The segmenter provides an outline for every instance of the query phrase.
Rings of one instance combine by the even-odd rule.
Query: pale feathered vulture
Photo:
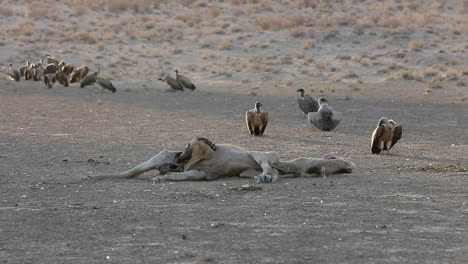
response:
[[[402,135],[402,127],[396,124],[396,122],[385,117],[381,117],[372,135],[371,146],[371,152],[374,154],[380,154],[384,150],[389,151],[398,141]]]
[[[319,98],[318,103],[319,101],[320,107],[317,112],[312,112],[308,113],[308,120],[316,127],[324,131],[330,131],[336,128],[340,122],[342,118],[342,114],[339,112],[333,111],[333,109],[328,105],[328,101],[324,98]]]

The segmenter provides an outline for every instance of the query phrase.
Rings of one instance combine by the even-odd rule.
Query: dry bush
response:
[[[350,70],[351,71],[349,71],[342,77],[347,78],[358,78],[359,76],[357,74]]]
[[[450,81],[454,81],[459,79],[459,73],[455,70],[450,70],[448,71],[447,71],[446,75],[446,79]]]
[[[29,18],[26,18],[22,20],[11,26],[9,30],[8,30],[11,36],[32,36],[35,30],[34,28],[35,26],[35,21]]]
[[[212,43],[209,39],[207,39],[201,38],[203,39],[199,39],[198,44],[199,44],[201,48],[207,48],[211,47]]]
[[[464,86],[462,87],[466,86],[466,83],[464,81],[460,80],[459,79],[456,83],[456,85],[461,87]]]
[[[282,84],[285,85],[290,86],[292,85],[294,81],[293,77],[290,76],[283,78],[281,81]]]
[[[13,15],[13,10],[8,6],[3,4],[1,5],[0,6],[0,15],[3,16],[8,17]]]
[[[335,58],[339,60],[350,60],[351,58],[351,56],[347,54],[337,54]]]
[[[411,40],[409,43],[409,49],[412,51],[420,51],[424,46],[425,42],[422,40]]]
[[[298,26],[304,23],[303,16],[295,15],[281,16],[274,14],[271,15],[264,15],[258,16],[255,20],[255,24],[264,30],[273,30],[290,29]]]
[[[230,37],[226,37],[222,39],[218,47],[220,50],[231,49],[233,48],[234,43],[233,38]]]
[[[332,74],[328,76],[328,78],[331,82],[335,83],[337,82],[341,82],[341,78],[339,78],[339,76]]]
[[[219,16],[221,12],[220,8],[216,7],[211,7],[208,12],[210,18],[215,18]]]
[[[378,49],[382,49],[386,48],[388,44],[388,40],[377,40],[373,42],[373,46]]]
[[[401,27],[402,24],[401,19],[395,16],[387,17],[383,16],[377,21],[378,26],[385,28],[391,28],[393,29]]]
[[[439,70],[435,68],[431,67],[432,68],[426,68],[423,73],[424,77],[433,77],[439,74]]]
[[[398,72],[388,78],[390,80],[415,80],[419,81],[423,79],[422,76],[414,72],[408,70],[405,70]]]
[[[96,42],[96,40],[91,33],[87,32],[78,32],[74,34],[72,35],[74,35],[73,39],[77,40],[91,44],[95,44]]]
[[[440,82],[441,81],[435,80],[433,80],[429,82],[428,81],[427,85],[429,89],[439,89],[443,88]]]
[[[45,17],[49,14],[49,11],[56,7],[51,7],[47,4],[42,2],[32,2],[32,3],[28,5],[28,17],[30,17],[32,19],[39,19]]]
[[[306,50],[314,47],[315,45],[315,41],[313,40],[304,40],[306,41],[302,42],[301,47],[301,49]]]
[[[290,35],[291,36],[295,38],[301,38],[306,37],[307,33],[307,31],[304,26],[303,28],[302,26],[300,27],[296,27],[292,29],[289,31]]]

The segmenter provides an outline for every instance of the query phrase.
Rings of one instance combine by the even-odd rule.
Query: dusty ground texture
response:
[[[0,6],[0,64],[22,65],[25,60],[38,61],[44,52],[79,66],[87,64],[113,80],[118,93],[101,93],[94,88],[81,89],[76,85],[47,89],[40,82],[0,80],[0,261],[4,263],[277,263],[465,263],[468,257],[468,121],[467,1],[358,1],[256,1],[115,1],[96,0],[92,1],[67,1],[49,6],[56,1],[1,1]],[[81,181],[81,176],[124,171],[164,149],[182,150],[190,139],[197,135],[206,136],[216,143],[228,143],[259,151],[277,151],[281,158],[316,157],[330,154],[352,159],[358,167],[355,173],[308,179],[284,179],[257,189],[239,190],[240,186],[254,181],[236,178],[204,182],[150,183],[151,171],[139,179],[124,181]],[[326,96],[334,109],[343,113],[344,120],[334,132],[323,132],[311,127],[297,107],[295,91],[302,86],[314,96]],[[369,146],[371,134],[381,115],[394,119],[404,127],[403,137],[389,154],[371,155]],[[263,138],[248,137],[243,115],[256,101],[262,102],[271,119]],[[192,79],[198,87],[197,91],[171,92],[156,78],[177,68]]]

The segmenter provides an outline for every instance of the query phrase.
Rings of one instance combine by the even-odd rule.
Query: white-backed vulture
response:
[[[175,70],[176,76],[176,80],[180,82],[184,87],[184,88],[192,90],[192,91],[196,89],[196,87],[188,77],[184,76],[179,74],[178,70]]]
[[[171,77],[166,74],[163,78],[159,78],[157,79],[163,82],[166,82],[172,89],[177,90],[183,91],[183,85],[177,80]]]
[[[101,87],[101,92],[103,88],[111,91],[114,93],[116,92],[116,89],[110,81],[110,80],[101,77],[97,77],[97,82]]]
[[[6,72],[9,76],[11,80],[20,81],[20,73],[18,69],[13,68],[13,66],[10,62],[9,66],[9,70]]]
[[[307,94],[303,88],[301,88],[296,91],[300,93],[299,95],[298,93],[298,97],[297,99],[299,107],[303,112],[306,116],[309,112],[317,112],[320,106],[317,99]]]
[[[396,122],[385,117],[381,117],[372,135],[371,146],[371,152],[374,154],[380,154],[384,150],[389,151],[398,141],[402,135],[402,127],[396,124]]]
[[[324,131],[330,131],[336,128],[340,122],[342,118],[342,114],[339,112],[333,111],[333,109],[328,105],[328,101],[324,98],[320,97],[318,101],[320,105],[320,109],[316,112],[312,112],[308,113],[308,121],[316,127]]]

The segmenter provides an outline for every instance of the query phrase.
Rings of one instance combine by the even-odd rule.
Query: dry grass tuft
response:
[[[8,6],[3,4],[1,5],[0,6],[0,15],[3,16],[8,17],[13,15],[13,10]]]
[[[423,40],[411,40],[409,43],[409,49],[412,51],[419,51],[424,47],[425,43]]]
[[[447,71],[446,75],[446,79],[450,81],[454,81],[459,79],[459,73],[455,70],[450,70],[448,71]]]
[[[281,80],[281,83],[287,86],[291,86],[292,85],[294,81],[293,77],[289,76],[284,78]]]
[[[35,1],[28,5],[28,17],[30,17],[32,19],[38,19],[46,17],[49,13],[49,11],[53,9],[53,6],[51,9],[48,4],[41,2],[35,2]]]
[[[347,72],[344,76],[344,78],[358,78],[359,76],[357,74],[350,70],[350,71]]]
[[[232,49],[234,44],[234,41],[232,37],[226,37],[222,39],[218,47],[221,50]]]
[[[382,49],[386,48],[388,44],[388,40],[376,40],[375,42],[374,40],[373,46],[378,49]]]
[[[315,41],[313,40],[304,40],[306,41],[302,42],[301,47],[301,49],[306,50],[307,50],[314,47],[315,45]]]
[[[303,24],[304,20],[303,17],[295,15],[280,16],[276,15],[260,15],[262,16],[258,16],[255,20],[255,24],[264,30],[272,30],[291,29],[300,25]]]
[[[427,87],[430,89],[439,89],[443,88],[440,82],[440,81],[437,80],[433,80],[427,83]]]
[[[351,58],[351,56],[347,54],[337,54],[335,58],[339,60],[350,60]]]

